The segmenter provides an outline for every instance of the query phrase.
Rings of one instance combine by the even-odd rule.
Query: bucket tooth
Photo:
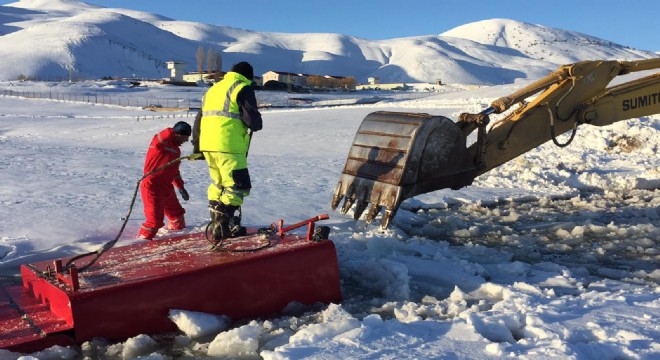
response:
[[[353,216],[354,220],[358,220],[364,211],[367,207],[369,203],[365,201],[358,201],[356,205],[355,211]]]
[[[353,216],[354,220],[358,220],[364,211],[367,207],[369,203],[368,200],[368,190],[366,187],[362,187],[359,192],[357,197],[355,211]]]
[[[383,215],[381,226],[382,229],[386,229],[388,227],[391,220],[395,214],[395,212],[390,209],[386,209]]]
[[[367,213],[366,219],[366,223],[371,224],[376,217],[380,212],[382,208],[382,207],[376,204],[371,204],[371,205]]]
[[[355,194],[355,188],[354,184],[351,183],[348,188],[344,196],[344,203],[341,209],[341,213],[346,214],[350,209],[354,203],[356,199]]]
[[[333,197],[331,204],[331,207],[333,211],[337,208],[344,196],[341,194],[342,182],[340,181],[337,185],[334,192]]]
[[[355,202],[355,198],[347,197],[345,200],[343,205],[341,211],[342,214],[346,214],[348,212]]]

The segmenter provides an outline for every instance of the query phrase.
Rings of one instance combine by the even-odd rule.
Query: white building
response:
[[[368,84],[362,84],[355,87],[356,90],[409,90],[413,87],[404,83],[387,83],[383,84],[379,83],[372,83]]]
[[[175,82],[179,82],[183,81],[183,75],[184,75],[187,64],[186,62],[176,61],[168,61],[167,64],[167,68],[170,69],[170,79],[168,80]]]
[[[288,84],[303,86],[307,86],[307,79],[308,75],[304,74],[298,74],[286,72],[276,71],[268,71],[262,75],[262,83],[265,84],[269,81],[276,81]]]
[[[190,72],[182,75],[183,81],[188,82],[197,82],[201,80],[207,83],[211,83],[215,82],[216,75],[215,72],[207,73],[209,72],[202,72],[201,74],[198,72]],[[218,79],[222,79],[225,73],[221,71],[218,75]]]

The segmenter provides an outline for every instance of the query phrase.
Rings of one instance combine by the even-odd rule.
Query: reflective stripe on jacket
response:
[[[228,153],[246,153],[249,145],[248,129],[241,119],[237,98],[239,92],[252,82],[236,72],[228,72],[221,81],[210,88],[204,96],[202,104],[202,116],[200,130],[199,151],[216,151]]]

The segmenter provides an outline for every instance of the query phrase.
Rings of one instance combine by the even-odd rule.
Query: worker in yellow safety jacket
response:
[[[251,183],[247,165],[247,155],[252,132],[262,130],[262,119],[257,107],[255,92],[251,85],[253,77],[253,68],[248,62],[240,62],[232,66],[231,71],[226,73],[223,79],[211,87],[203,97],[201,109],[196,118],[193,129],[193,139],[194,153],[207,161],[212,182],[208,188],[208,196],[211,221],[211,231],[215,240],[244,235],[246,229],[240,225],[240,210],[237,217],[235,212],[240,209],[245,197],[249,195]]]

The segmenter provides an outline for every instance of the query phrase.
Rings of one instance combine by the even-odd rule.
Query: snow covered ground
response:
[[[453,91],[415,100],[338,107],[264,110],[264,129],[255,134],[249,158],[254,189],[244,205],[244,224],[259,227],[281,218],[291,222],[327,212],[339,259],[343,303],[290,309],[277,318],[233,321],[224,317],[172,309],[171,318],[182,331],[177,334],[145,334],[114,344],[99,338],[75,348],[54,347],[29,356],[0,350],[0,359],[89,359],[202,359],[208,358],[321,359],[483,359],[506,358],[537,359],[660,359],[660,254],[657,247],[660,231],[660,115],[634,119],[603,128],[582,126],[571,146],[561,149],[547,143],[477,179],[473,185],[458,191],[442,190],[406,200],[387,231],[329,210],[330,200],[357,127],[368,113],[379,110],[426,112],[456,119],[459,112],[483,110],[492,100],[515,90],[518,84],[461,91]],[[131,199],[151,136],[180,119],[142,109],[59,101],[0,97],[0,275],[16,276],[19,264],[93,251],[116,236]],[[199,231],[207,224],[207,171],[204,161],[182,163],[181,170],[191,199],[184,204],[189,232]],[[138,96],[176,97],[177,88],[151,84],[143,89],[103,83],[51,84],[53,90],[86,92],[102,86],[105,92]],[[118,245],[133,243],[143,217],[139,200]],[[43,89],[43,83],[24,82],[13,86]],[[184,112],[177,115],[192,122],[193,118]],[[271,94],[257,94],[264,103]],[[183,153],[193,149],[186,143]]]

